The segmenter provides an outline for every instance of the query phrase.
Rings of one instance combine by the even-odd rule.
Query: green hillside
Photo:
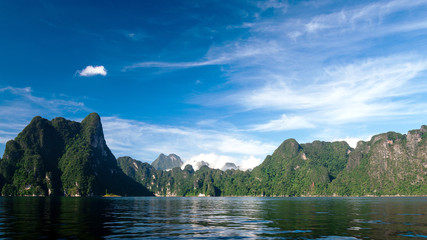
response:
[[[107,192],[123,195],[152,195],[147,189],[124,174],[118,167],[114,156],[106,144],[99,115],[95,113],[91,113],[80,123],[60,118],[56,118],[51,121],[36,116],[25,129],[13,140],[7,142],[5,152],[0,163],[0,187],[2,195],[22,196],[27,195],[47,196],[52,195],[81,196],[102,195]]]

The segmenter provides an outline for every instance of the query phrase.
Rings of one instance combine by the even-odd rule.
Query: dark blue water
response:
[[[174,239],[178,238],[201,239],[211,238],[218,239],[240,239],[244,238],[255,239],[427,239],[427,198],[254,198],[75,198],[1,197],[0,202],[0,238],[41,239],[94,239],[105,238],[109,239],[126,238],[130,239],[151,238]]]

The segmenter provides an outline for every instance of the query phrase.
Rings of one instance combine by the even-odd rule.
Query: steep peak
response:
[[[164,170],[171,169],[177,167],[181,167],[183,163],[180,157],[175,154],[169,154],[167,157],[165,154],[161,153],[158,158],[154,161],[153,161],[151,165],[158,170]]]
[[[65,118],[61,117],[57,117],[53,119],[52,118],[52,122],[63,122],[67,121]]]
[[[122,157],[118,157],[117,160],[117,161],[121,160],[128,161],[136,161],[136,160],[129,156],[120,156]]]
[[[32,129],[35,128],[43,128],[50,124],[49,120],[46,119],[39,116],[35,116],[31,121],[26,127],[24,130],[28,128]]]
[[[31,125],[31,123],[35,123],[43,120],[47,120],[45,119],[40,116],[36,116],[34,117],[33,117],[30,123]]]
[[[104,135],[100,116],[96,113],[90,113],[81,123],[82,129],[82,133],[85,139],[89,142],[92,147],[101,149],[102,153],[103,156],[107,156],[108,154],[106,143],[104,137]]]
[[[86,137],[88,137],[88,135],[98,134],[102,134],[103,136],[102,126],[100,116],[96,113],[91,113],[81,122],[82,128],[84,131]]]
[[[282,144],[289,144],[293,145],[294,144],[299,145],[299,143],[293,138],[288,138],[290,139],[286,139]]]
[[[60,117],[58,117],[53,119],[52,118],[51,122],[53,126],[58,132],[61,136],[64,142],[66,142],[73,138],[78,134],[80,133],[81,128],[81,124],[77,122],[68,120],[64,118]]]
[[[169,154],[168,157],[170,159],[175,162],[177,162],[181,164],[182,165],[183,163],[181,159],[178,155],[171,153],[173,154]]]
[[[194,173],[194,170],[192,165],[188,164],[187,164],[184,169],[184,171],[186,171],[190,173]]]
[[[373,144],[381,142],[393,142],[400,139],[404,139],[405,137],[405,135],[391,131],[389,132],[380,134],[376,135],[375,135],[371,138],[370,143]]]
[[[39,116],[35,116],[31,121],[18,135],[15,139],[15,141],[19,141],[28,142],[30,140],[34,143],[40,142],[39,141],[42,136],[39,135],[44,135],[45,130],[50,128],[52,127],[50,121],[46,119]]]
[[[357,142],[356,148],[361,148],[366,145],[366,142],[362,140],[361,140]]]
[[[301,148],[301,147],[297,141],[295,139],[291,138],[286,140],[274,151],[273,155],[277,155],[277,154],[281,155],[296,156]]]
[[[89,125],[96,126],[101,124],[101,119],[99,115],[95,112],[93,112],[86,116],[81,123],[83,125]]]

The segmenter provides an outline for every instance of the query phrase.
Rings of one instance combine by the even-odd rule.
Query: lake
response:
[[[43,238],[56,239],[60,238],[75,239],[95,239],[104,238],[109,239],[126,238],[133,239],[144,238],[175,239],[179,238],[198,239],[216,238],[225,239],[391,239],[427,239],[427,197],[403,198],[253,198],[249,197],[211,198],[167,198],[143,197],[102,198],[98,197],[82,198],[50,197],[0,197],[0,238],[27,239]]]

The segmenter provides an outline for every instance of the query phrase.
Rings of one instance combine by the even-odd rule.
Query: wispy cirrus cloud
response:
[[[366,4],[357,5],[352,7],[345,7],[336,11],[326,14],[315,15],[306,19],[300,19],[296,18],[281,22],[261,22],[252,25],[254,31],[261,32],[286,31],[289,37],[294,39],[305,34],[317,34],[321,33],[327,35],[331,34],[340,35],[358,32],[356,33],[366,32],[366,35],[359,35],[359,37],[369,37],[392,33],[395,31],[404,31],[405,27],[411,25],[411,29],[415,30],[416,28],[425,29],[425,24],[410,24],[414,22],[422,22],[423,20],[418,18],[400,19],[403,21],[388,21],[394,14],[410,10],[416,8],[427,8],[427,2],[420,0],[411,1],[405,0],[396,0],[394,1],[382,1]],[[378,29],[375,31],[371,30]]]
[[[323,76],[319,76],[319,80],[306,85],[292,85],[287,83],[286,79],[278,79],[259,89],[239,93],[230,100],[241,104],[250,109],[265,108],[286,111],[297,111],[292,120],[285,116],[278,120],[274,120],[254,128],[254,130],[263,130],[268,129],[285,130],[279,126],[286,126],[286,122],[293,122],[292,126],[300,126],[313,127],[313,123],[324,124],[339,124],[362,121],[372,118],[387,118],[399,116],[407,116],[427,113],[423,108],[424,102],[413,101],[410,97],[414,95],[427,93],[426,84],[422,81],[416,81],[417,76],[424,74],[427,69],[427,61],[422,57],[400,55],[381,58],[369,59],[342,66],[333,66],[325,69]],[[305,119],[311,119],[310,125]]]
[[[19,112],[33,112],[49,112],[58,113],[64,111],[68,111],[73,112],[83,110],[87,110],[83,102],[71,100],[54,98],[49,99],[44,97],[40,97],[33,94],[33,91],[31,87],[19,88],[8,86],[0,89],[0,93],[7,94],[11,94],[11,98],[4,100],[0,108],[1,113],[8,111],[8,109],[18,107],[18,109],[22,108],[22,111],[16,111]]]
[[[427,33],[427,22],[423,16],[427,10],[427,1],[396,0],[392,1],[362,2],[337,6],[336,2],[317,6],[308,3],[303,16],[280,14],[265,18],[261,16],[227,28],[230,31],[245,31],[246,36],[225,42],[215,42],[199,60],[184,62],[151,61],[141,62],[126,68],[187,68],[216,65],[228,65],[233,71],[227,73],[228,91],[208,92],[192,98],[187,102],[210,107],[218,107],[231,106],[239,109],[235,112],[251,112],[257,116],[253,122],[244,126],[245,131],[261,133],[276,131],[282,132],[292,130],[308,129],[319,132],[332,126],[348,126],[355,123],[367,123],[374,124],[392,119],[404,119],[410,121],[425,116],[426,92],[425,78],[427,69],[425,52],[426,48],[423,38]],[[345,135],[334,135],[326,139],[351,139],[354,143],[354,137]],[[295,6],[291,4],[283,7],[291,12]],[[282,2],[271,1],[272,6]],[[265,3],[264,10],[270,7]]]
[[[206,54],[202,59],[196,61],[184,62],[172,62],[150,61],[136,63],[132,65],[124,67],[124,71],[131,69],[140,68],[187,68],[207,66],[232,64],[236,62],[243,61],[242,64],[250,59],[256,60],[257,56],[262,56],[273,53],[278,51],[279,46],[273,41],[267,44],[263,42],[255,41],[256,40],[243,43],[237,42],[226,45],[220,46],[211,46],[211,47]]]
[[[197,102],[207,106],[240,105],[246,111],[267,113],[265,122],[250,125],[249,130],[263,132],[313,128],[318,129],[327,126],[402,118],[409,120],[427,113],[423,108],[427,100],[420,96],[426,93],[426,85],[422,79],[426,77],[427,63],[425,55],[420,52],[415,53],[409,44],[395,44],[392,39],[410,34],[421,35],[420,30],[427,30],[427,22],[421,18],[407,15],[396,22],[395,15],[418,9],[427,9],[427,1],[418,1],[395,0],[355,5],[351,7],[344,7],[330,13],[318,15],[314,12],[311,17],[301,18],[274,18],[247,24],[253,34],[251,38],[251,42],[275,43],[275,49],[267,54],[256,55],[257,63],[246,58],[245,75],[237,71],[229,76],[236,85],[237,90],[196,97],[192,104]],[[383,41],[391,38],[390,42],[385,42],[387,47],[394,46],[383,52],[380,46],[376,46],[378,37]],[[235,68],[242,67],[242,62],[233,62]],[[240,83],[244,83],[245,87],[239,88]],[[251,86],[250,82],[257,83]]]
[[[19,88],[8,86],[9,87],[0,88],[0,132],[1,134],[0,143],[4,143],[9,140],[14,138],[30,121],[35,116],[53,117],[60,116],[66,113],[75,113],[79,111],[89,111],[89,109],[85,106],[83,102],[66,99],[50,98],[41,97],[34,94],[34,93],[31,87]]]
[[[259,131],[263,132],[276,131],[282,131],[299,129],[314,128],[314,124],[310,123],[311,122],[307,119],[301,116],[287,116],[286,114],[282,114],[282,116],[278,119],[271,120],[268,122],[263,124],[259,124],[253,125],[250,129],[250,131]]]
[[[357,5],[350,7],[344,7],[332,13],[318,15],[314,14],[310,17],[302,18],[290,18],[281,15],[276,18],[258,19],[252,22],[244,22],[244,27],[250,33],[249,37],[223,43],[214,43],[200,60],[180,62],[174,61],[145,61],[124,67],[124,71],[136,68],[188,68],[217,65],[228,65],[238,68],[245,66],[252,66],[256,72],[262,66],[261,74],[272,70],[281,75],[290,73],[276,72],[288,68],[287,70],[304,65],[304,61],[309,64],[331,58],[344,53],[349,54],[366,49],[368,43],[361,42],[367,39],[372,39],[388,35],[427,29],[427,22],[419,18],[406,18],[399,21],[388,20],[395,14],[419,7],[427,9],[427,2],[419,0],[414,1],[396,0]],[[287,8],[288,4],[278,1],[268,1],[263,3],[258,7],[265,9],[279,7]],[[306,52],[310,49],[318,53]]]
[[[284,12],[286,12],[288,8],[288,3],[283,1],[277,0],[269,0],[265,1],[258,1],[256,4],[260,9],[264,11],[271,8],[275,9],[279,9]]]

